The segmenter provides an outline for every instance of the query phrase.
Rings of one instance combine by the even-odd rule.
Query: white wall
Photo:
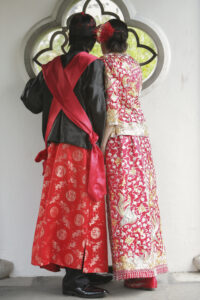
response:
[[[193,270],[192,263],[192,257],[200,253],[200,172],[200,100],[200,91],[199,87],[200,71],[199,67],[200,39],[200,2],[196,0],[189,1],[173,0],[166,1],[162,0],[156,0],[148,1],[149,5],[143,0],[134,0],[135,7],[137,8],[139,14],[154,21],[162,27],[169,41],[171,50],[171,65],[166,80],[157,88],[142,99],[143,105],[150,131],[157,176],[161,213],[164,232],[168,254],[168,258],[170,271],[188,271]]]
[[[161,214],[165,241],[167,248],[170,271],[192,271],[192,258],[200,252],[200,187],[199,157],[200,152],[199,123],[199,100],[200,96],[199,83],[199,75],[200,32],[199,28],[200,13],[198,0],[167,0],[134,0],[134,5],[138,14],[153,21],[163,29],[170,43],[172,59],[170,69],[165,80],[155,89],[143,97],[142,101],[150,131],[154,158],[157,172]],[[39,204],[42,184],[41,166],[34,163],[34,158],[36,154],[43,146],[41,131],[41,116],[32,115],[22,104],[19,99],[25,84],[21,56],[23,40],[28,30],[37,22],[51,14],[54,8],[56,0],[15,0],[0,0],[0,31],[1,41],[0,70],[1,74],[0,87],[0,135],[1,139],[0,156],[0,257],[13,261],[15,265],[13,276],[51,275],[51,273],[30,265],[32,242]]]

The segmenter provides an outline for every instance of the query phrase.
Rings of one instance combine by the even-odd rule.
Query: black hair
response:
[[[126,23],[123,22],[123,21],[116,19],[113,19],[109,20],[109,22],[114,29],[115,30],[114,33],[111,38],[106,41],[105,44],[106,47],[109,52],[115,52],[122,53],[126,51],[128,46],[127,42],[128,36],[128,29]]]
[[[87,51],[91,51],[96,41],[96,30],[95,32],[96,27],[96,23],[94,19],[91,15],[83,13],[77,13],[73,15],[68,19],[69,37],[69,44],[71,48],[78,50]]]

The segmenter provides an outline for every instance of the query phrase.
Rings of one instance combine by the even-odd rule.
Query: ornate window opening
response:
[[[141,65],[143,76],[143,90],[149,86],[157,79],[162,69],[164,62],[164,50],[160,39],[156,32],[148,25],[140,21],[131,19],[127,8],[121,0],[64,0],[58,10],[55,20],[42,25],[32,33],[26,45],[25,52],[25,63],[26,69],[30,77],[36,76],[41,69],[41,65],[51,60],[55,57],[68,51],[68,25],[67,21],[70,15],[74,13],[83,11],[92,15],[96,20],[97,24],[101,24],[113,18],[118,18],[124,21],[128,24],[129,31],[128,46],[127,52],[137,60]],[[91,53],[97,56],[102,56],[100,45],[96,43]]]

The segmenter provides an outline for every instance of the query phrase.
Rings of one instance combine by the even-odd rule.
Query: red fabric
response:
[[[88,195],[87,190],[90,156],[90,151],[79,147],[65,144],[57,144],[51,143],[48,149],[48,157],[46,163],[41,201],[34,239],[32,255],[32,264],[45,268],[52,271],[59,271],[60,267],[68,267],[76,269],[81,269],[83,264],[83,272],[107,272],[107,245],[106,232],[105,205],[104,201],[92,201]]]
[[[81,52],[72,59],[65,69],[63,69],[60,58],[58,57],[48,64],[43,66],[43,73],[46,83],[54,98],[53,99],[50,111],[45,138],[46,143],[53,124],[60,110],[62,109],[69,119],[88,134],[92,147],[90,158],[90,167],[88,187],[88,192],[92,199],[97,200],[103,198],[106,193],[106,184],[103,154],[96,144],[98,140],[98,135],[93,130],[92,125],[86,113],[77,98],[73,90],[79,78],[88,65],[97,58],[84,52]],[[38,162],[38,156],[36,158]]]
[[[158,198],[156,192],[156,182],[155,171],[151,151],[151,145],[148,137],[129,136],[122,135],[109,139],[107,145],[105,158],[106,158],[107,179],[108,189],[108,215],[110,226],[110,235],[114,276],[118,280],[133,278],[152,277],[158,274],[167,272],[166,253],[163,243],[160,218],[160,213],[158,205]]]

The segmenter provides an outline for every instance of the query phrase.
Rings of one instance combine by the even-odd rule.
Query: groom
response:
[[[70,248],[77,231],[73,231],[74,223],[78,223],[80,230],[83,219],[79,216],[80,221],[71,213],[68,217],[69,231],[68,238],[64,244],[59,241],[65,239],[64,229],[61,236],[53,236],[55,230],[51,231],[56,225],[62,223],[58,213],[54,214],[54,219],[48,226],[49,219],[45,219],[49,212],[44,211],[44,217],[39,214],[33,246],[32,264],[57,272],[61,267],[65,267],[66,274],[63,280],[63,294],[87,298],[96,298],[105,297],[108,292],[104,289],[96,287],[92,284],[105,283],[112,280],[112,275],[107,273],[107,252],[105,210],[103,196],[105,192],[105,181],[102,164],[103,160],[97,146],[101,143],[103,134],[106,114],[104,82],[104,65],[102,61],[89,54],[96,41],[96,23],[92,16],[83,13],[79,13],[72,16],[69,26],[69,39],[70,49],[67,54],[57,58],[43,67],[43,71],[34,79],[30,79],[26,86],[21,98],[25,106],[33,113],[43,113],[43,134],[45,141],[46,149],[40,152],[36,161],[44,160],[44,166],[51,164],[52,170],[56,161],[50,162],[48,149],[52,142],[58,146],[62,144],[72,145],[76,147],[86,149],[89,154],[94,153],[99,157],[98,162],[87,163],[84,168],[88,170],[90,179],[85,194],[89,194],[88,200],[77,199],[68,205],[72,205],[72,212],[84,204],[84,209],[87,213],[85,218],[89,217],[82,228],[77,249]],[[56,262],[56,255],[50,255],[54,250],[51,246],[57,238],[57,246],[63,245],[62,254]],[[37,231],[41,228],[41,224],[47,224],[42,235]],[[70,191],[62,191],[62,195],[59,195],[59,190],[55,193],[62,198]],[[52,188],[48,189],[48,198],[51,197]],[[53,180],[51,175],[49,185],[53,185]],[[48,205],[41,208],[47,210]],[[80,192],[78,186],[76,193]],[[79,251],[79,258],[77,254],[77,250]],[[46,254],[48,253],[48,264]],[[64,101],[65,97],[69,100]]]

